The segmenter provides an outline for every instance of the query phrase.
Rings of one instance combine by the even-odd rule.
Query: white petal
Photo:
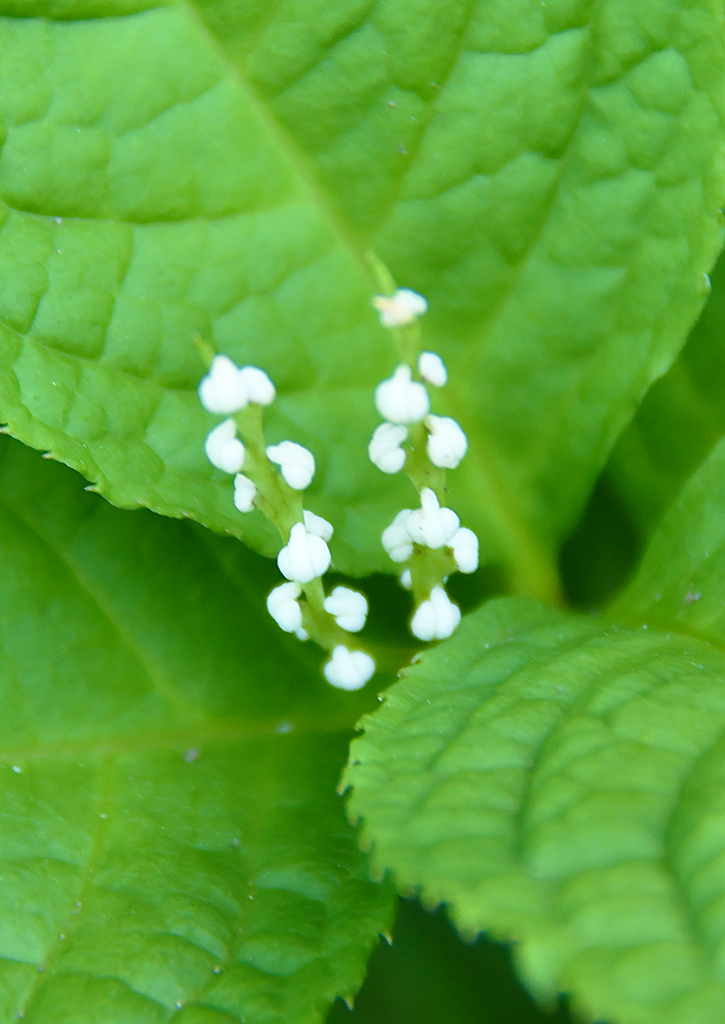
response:
[[[308,510],[304,510],[303,514],[304,524],[308,532],[322,538],[325,541],[329,543],[334,533],[334,528],[328,521]]]
[[[322,538],[309,533],[301,522],[292,527],[288,544],[279,551],[277,561],[280,571],[287,579],[304,584],[324,574],[329,567],[331,559],[329,548]]]
[[[421,377],[426,381],[439,388],[446,385],[448,378],[447,369],[441,357],[436,353],[427,351],[421,353],[418,359],[418,371]]]
[[[421,603],[415,613],[411,622],[411,632],[418,638],[425,641],[447,638],[454,632],[460,621],[461,616],[460,609],[448,597],[443,587],[439,586],[433,588],[429,599]]]
[[[458,570],[463,573],[472,573],[477,570],[479,562],[479,544],[477,536],[473,531],[462,526],[456,532],[449,542]]]
[[[289,486],[296,490],[305,490],[310,484],[315,474],[315,460],[311,452],[303,446],[289,440],[285,440],[276,445],[266,447],[267,458],[280,466],[281,474]]]
[[[426,388],[422,383],[413,381],[410,367],[406,364],[400,364],[394,372],[393,376],[377,385],[374,395],[376,408],[382,417],[394,424],[404,424],[418,422],[426,416],[431,406]]]
[[[400,511],[391,524],[382,532],[382,544],[391,559],[396,562],[405,562],[410,558],[413,552],[413,544],[407,530],[407,522],[412,513],[411,509],[405,509]]]
[[[397,289],[392,296],[374,296],[373,305],[379,312],[382,325],[389,328],[406,325],[410,323],[417,317],[424,314],[428,308],[427,300],[421,295],[409,289]]]
[[[399,582],[402,587],[407,590],[412,590],[412,575],[410,569],[406,569],[399,575]]]
[[[331,659],[325,665],[323,669],[325,677],[331,685],[344,690],[353,691],[362,688],[375,672],[375,663],[373,657],[362,651],[351,651],[343,645],[338,645],[333,650]]]
[[[245,456],[245,447],[236,435],[237,426],[234,419],[230,418],[223,421],[208,434],[204,447],[208,459],[214,466],[231,474],[238,473],[243,467]]]
[[[427,441],[427,452],[430,460],[435,466],[452,469],[457,467],[468,449],[468,440],[465,433],[454,418],[429,415],[425,421],[426,426],[430,432]]]
[[[302,628],[302,611],[297,599],[301,593],[301,586],[295,582],[288,582],[274,588],[267,597],[267,608],[270,614],[284,632],[296,632]]]
[[[253,366],[246,366],[240,369],[239,374],[247,389],[249,401],[265,406],[271,404],[276,396],[276,390],[272,381],[265,371]]]
[[[334,617],[337,623],[341,628],[351,632],[359,632],[364,626],[368,610],[368,602],[363,594],[350,588],[337,586],[324,601],[324,609]]]
[[[441,508],[436,495],[431,488],[424,488],[421,492],[421,508],[412,512],[405,525],[406,529],[411,540],[419,544],[435,549],[442,547],[448,544],[460,525],[460,519],[454,511],[445,507]]]
[[[201,403],[209,412],[226,415],[233,414],[246,407],[249,401],[248,389],[239,369],[230,358],[224,355],[216,355],[212,360],[209,371],[199,384],[198,393]]]
[[[402,469],[406,461],[407,453],[400,445],[407,439],[409,432],[407,426],[384,422],[377,427],[368,446],[368,455],[373,464],[382,471],[389,474],[397,473]]]
[[[256,485],[247,477],[240,473],[235,476],[234,483],[234,506],[241,512],[247,513],[252,511],[254,507],[254,502],[257,492]]]

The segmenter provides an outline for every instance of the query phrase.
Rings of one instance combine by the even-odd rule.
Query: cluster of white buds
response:
[[[412,364],[405,362],[398,365],[391,376],[377,385],[374,395],[375,407],[385,421],[375,429],[368,447],[369,458],[383,473],[394,474],[404,469],[409,459],[405,444],[410,440],[413,450],[424,445],[430,472],[457,468],[467,451],[468,440],[460,425],[451,417],[434,415],[430,411],[430,397],[427,385],[442,389],[448,382],[447,367],[438,353],[425,351],[418,356],[416,366],[418,379],[414,379]],[[401,586],[416,592],[416,563],[426,550],[446,549],[450,569],[472,574],[478,567],[478,540],[474,532],[460,525],[459,517],[452,509],[441,507],[435,491],[429,486],[419,486],[411,469],[410,476],[420,493],[420,509],[402,509],[382,535],[382,543],[390,558],[397,563],[411,563],[400,575]],[[447,577],[444,569],[439,569],[437,583],[430,583],[431,570],[425,574],[426,590],[416,595],[418,603],[411,621],[411,632],[424,641],[443,639],[451,635],[460,621],[460,610],[449,598],[444,588]],[[428,309],[424,297],[407,289],[397,289],[392,296],[377,296],[373,301],[383,325],[392,329],[408,326]]]
[[[201,403],[207,411],[229,417],[212,430],[206,438],[204,448],[208,459],[215,467],[235,476],[234,485],[234,504],[239,511],[252,512],[257,491],[255,483],[242,473],[246,457],[246,448],[237,435],[239,425],[233,417],[253,403],[262,406],[270,405],[276,397],[276,389],[268,375],[262,370],[254,366],[237,367],[231,359],[224,355],[216,355],[212,360],[209,371],[199,384],[198,392]]]
[[[212,465],[234,476],[234,505],[240,512],[249,513],[256,507],[260,496],[268,516],[288,539],[277,555],[278,568],[287,581],[274,588],[267,597],[267,610],[282,630],[306,641],[311,635],[330,650],[331,657],[322,670],[332,686],[347,690],[360,689],[373,676],[376,666],[371,655],[340,642],[345,633],[357,633],[364,627],[369,607],[363,594],[346,587],[337,586],[327,598],[318,582],[331,565],[331,553],[328,545],[333,535],[333,526],[321,517],[302,507],[299,496],[289,503],[276,474],[269,475],[269,464],[278,465],[281,478],[294,493],[306,490],[312,482],[316,468],[314,456],[307,448],[289,439],[268,447],[250,438],[244,429],[244,418],[239,416],[250,405],[269,406],[277,396],[275,386],[265,371],[253,366],[237,367],[229,357],[216,354],[198,388],[199,399],[207,411],[227,417],[210,432],[205,441],[204,450]],[[255,480],[242,473],[250,451]],[[261,462],[267,466],[267,474],[255,474]],[[310,616],[306,618],[305,606],[310,605]],[[305,591],[309,584],[316,584],[311,590]]]

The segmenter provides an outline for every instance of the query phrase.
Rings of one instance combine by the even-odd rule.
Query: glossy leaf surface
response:
[[[724,934],[725,842],[722,789],[725,766],[725,631],[722,553],[725,548],[724,450],[722,444],[692,479],[654,537],[638,575],[610,612],[609,624],[513,599],[496,601],[466,619],[457,636],[423,658],[388,693],[384,709],[363,719],[364,735],[354,742],[345,781],[352,786],[351,809],[364,818],[364,833],[379,868],[392,867],[401,886],[420,886],[424,900],[449,903],[455,921],[465,931],[489,930],[518,942],[520,970],[531,987],[547,1000],[558,990],[568,991],[585,1016],[635,1024],[718,1023],[725,1010]]]
[[[0,1020],[45,1024],[194,1023],[320,1022],[336,996],[352,997],[362,979],[367,955],[379,931],[389,926],[391,899],[387,888],[372,884],[334,790],[352,721],[367,698],[332,692],[319,674],[319,655],[280,635],[263,607],[268,565],[233,541],[219,541],[186,524],[165,522],[147,512],[122,512],[85,493],[76,475],[4,439],[0,451],[0,854]]]
[[[338,513],[336,562],[351,572],[390,567],[379,547],[380,530],[411,497],[403,482],[382,477],[366,462],[365,447],[375,420],[370,391],[398,357],[369,305],[373,289],[362,255],[371,246],[387,261],[399,282],[422,290],[432,302],[423,341],[442,352],[454,372],[436,407],[459,417],[472,442],[470,456],[450,482],[456,506],[482,539],[484,555],[509,565],[518,587],[544,596],[554,593],[553,546],[572,522],[615,437],[649,382],[671,362],[705,295],[704,278],[721,243],[717,209],[722,193],[722,25],[718,4],[657,0],[633,8],[620,0],[505,4],[395,0],[377,6],[358,0],[243,5],[215,0],[147,8],[140,2],[4,0],[0,7],[0,112],[5,132],[0,168],[1,200],[0,415],[19,438],[75,466],[116,503],[194,517],[271,553],[275,542],[260,518],[234,515],[228,482],[204,463],[201,441],[213,422],[194,397],[201,370],[191,339],[197,332],[240,361],[264,364],[281,391],[269,424],[270,441],[289,436],[314,448],[320,468],[309,501],[323,516]]]

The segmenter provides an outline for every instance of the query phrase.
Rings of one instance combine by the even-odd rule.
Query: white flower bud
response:
[[[429,396],[423,383],[413,381],[410,367],[406,364],[400,364],[394,372],[393,376],[377,385],[374,395],[376,408],[383,418],[394,424],[404,424],[418,422],[426,416],[430,407]]]
[[[459,607],[451,601],[442,586],[437,586],[432,589],[429,599],[421,603],[415,613],[411,622],[411,632],[419,639],[426,641],[445,639],[453,633],[460,622],[461,614]]]
[[[406,569],[399,575],[399,582],[402,588],[408,590],[412,590],[412,575],[410,569]]]
[[[400,445],[408,438],[408,427],[401,425],[385,422],[376,427],[368,447],[368,455],[373,464],[383,472],[389,474],[395,474],[403,468],[407,456],[405,451]]]
[[[230,418],[225,420],[212,430],[206,438],[204,449],[207,457],[214,466],[231,474],[238,473],[243,467],[245,456],[245,447],[236,435],[237,427],[234,419]]]
[[[315,474],[315,460],[311,452],[303,446],[288,440],[276,445],[266,447],[266,456],[270,461],[279,465],[282,476],[290,487],[296,490],[305,490],[310,484]]]
[[[435,549],[442,547],[448,544],[460,526],[459,516],[452,510],[445,507],[441,508],[433,490],[429,488],[424,488],[421,492],[421,508],[412,512],[405,523],[405,528],[411,540],[419,544]]]
[[[427,300],[421,295],[409,289],[397,289],[392,296],[375,296],[373,300],[373,306],[379,311],[381,324],[387,328],[391,328],[408,324],[426,312],[428,308]]]
[[[439,388],[445,386],[448,379],[448,375],[446,367],[441,357],[436,353],[427,351],[420,354],[418,360],[418,371],[422,379]]]
[[[368,610],[368,602],[362,593],[346,587],[340,586],[334,588],[330,595],[324,601],[324,609],[334,617],[337,623],[341,628],[351,632],[358,632],[364,627]]]
[[[334,530],[333,526],[323,518],[315,514],[308,510],[303,510],[304,525],[309,533],[321,537],[324,541],[329,542],[333,536]]]
[[[281,584],[273,589],[267,597],[267,610],[283,631],[292,633],[302,628],[302,610],[297,600],[301,594],[301,585],[295,581]]]
[[[454,418],[429,415],[425,421],[429,434],[426,444],[428,456],[433,465],[443,468],[452,469],[457,467],[468,449],[468,440],[465,433]]]
[[[397,515],[391,524],[382,532],[382,545],[391,559],[396,562],[405,562],[410,558],[413,552],[413,544],[407,530],[407,522],[412,513],[411,509],[403,509]]]
[[[458,570],[463,573],[469,574],[475,572],[479,563],[479,543],[476,534],[468,528],[460,527],[451,539],[448,546],[451,548]]]
[[[351,651],[343,645],[338,645],[333,650],[331,660],[326,663],[323,669],[325,677],[330,684],[343,690],[352,691],[362,688],[375,672],[375,661],[371,656],[362,651]]]
[[[272,403],[276,396],[276,390],[272,381],[265,371],[253,366],[245,366],[238,371],[247,391],[248,401],[267,406]]]
[[[331,559],[329,548],[323,539],[308,532],[302,523],[297,523],[292,527],[288,544],[279,551],[277,558],[277,563],[281,573],[289,580],[304,584],[324,574],[329,567]]]
[[[249,400],[247,385],[241,376],[239,369],[230,358],[224,355],[216,355],[212,360],[208,374],[201,381],[198,388],[198,394],[201,402],[205,409],[212,413],[225,415],[234,414],[247,406]]]
[[[254,507],[254,502],[257,492],[256,485],[247,477],[240,473],[235,476],[234,483],[234,505],[239,511],[244,513],[251,512]]]

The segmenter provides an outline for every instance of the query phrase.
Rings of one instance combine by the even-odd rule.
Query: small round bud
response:
[[[393,376],[378,384],[374,394],[376,408],[383,418],[394,424],[406,424],[421,421],[427,414],[430,407],[429,396],[423,383],[413,381],[410,366],[401,363],[394,372]]]
[[[441,508],[434,491],[429,488],[423,488],[421,492],[421,508],[412,512],[405,523],[405,528],[411,540],[421,545],[436,549],[447,545],[460,526],[459,516],[452,510],[445,507]]]
[[[340,627],[350,632],[358,632],[364,627],[368,610],[368,602],[363,594],[350,588],[339,586],[334,588],[330,595],[324,600],[324,609],[333,616]]]
[[[408,591],[412,590],[412,575],[410,569],[406,569],[399,575],[399,582],[402,588],[408,590]]]
[[[429,459],[436,466],[449,469],[456,468],[465,455],[468,448],[467,436],[454,418],[430,415],[426,417],[425,424],[429,432],[426,446]]]
[[[309,533],[321,537],[324,541],[329,542],[333,536],[334,530],[333,526],[323,518],[315,514],[308,510],[303,510],[304,525]]]
[[[421,295],[409,289],[397,289],[392,296],[376,295],[372,301],[374,306],[379,312],[381,324],[388,328],[392,328],[408,324],[426,312],[428,308],[427,300]]]
[[[349,691],[354,691],[362,688],[373,675],[375,671],[375,661],[371,656],[362,651],[351,651],[343,645],[338,645],[333,649],[331,659],[324,665],[323,672],[328,682],[337,688]]]
[[[407,455],[404,449],[400,446],[408,437],[408,427],[401,425],[385,422],[376,427],[368,447],[368,454],[372,463],[384,473],[395,474],[403,468]]]
[[[232,475],[242,470],[245,458],[245,449],[243,443],[236,437],[237,426],[233,418],[227,418],[210,432],[206,439],[204,447],[206,455],[212,465]]]
[[[311,452],[303,446],[286,439],[279,444],[266,447],[267,458],[272,462],[279,465],[282,476],[290,487],[296,490],[305,490],[310,484],[315,474],[315,460]]]
[[[199,384],[198,393],[201,403],[207,411],[217,414],[228,415],[238,412],[248,404],[248,390],[238,368],[230,358],[225,355],[216,355],[212,360],[209,371]]]
[[[331,559],[329,548],[323,539],[308,532],[302,523],[297,523],[291,528],[288,544],[279,551],[277,558],[277,563],[281,573],[289,580],[305,584],[324,574],[329,567]]]
[[[445,639],[453,633],[460,622],[461,612],[457,605],[451,602],[442,586],[437,586],[432,589],[429,599],[421,603],[415,613],[411,622],[411,632],[419,639],[426,641]]]
[[[267,406],[272,403],[276,396],[276,390],[272,381],[266,372],[259,368],[252,366],[245,366],[239,370],[239,374],[247,390],[248,401]]]
[[[239,472],[234,479],[234,504],[238,511],[245,513],[251,512],[254,507],[254,502],[257,492],[256,485],[247,477]]]
[[[421,378],[436,387],[440,388],[446,385],[448,379],[448,375],[446,367],[441,357],[436,353],[428,351],[420,353],[418,360],[418,371]]]
[[[295,582],[282,583],[273,589],[267,597],[267,610],[283,631],[293,633],[302,627],[302,611],[297,599],[301,594],[301,586]]]
[[[391,524],[382,532],[382,544],[389,557],[395,562],[406,562],[411,556],[413,552],[413,543],[407,531],[407,521],[413,513],[409,508],[400,511]]]
[[[477,569],[479,562],[479,543],[476,534],[468,528],[462,527],[455,532],[448,545],[451,549],[459,571],[466,574],[474,573]]]

